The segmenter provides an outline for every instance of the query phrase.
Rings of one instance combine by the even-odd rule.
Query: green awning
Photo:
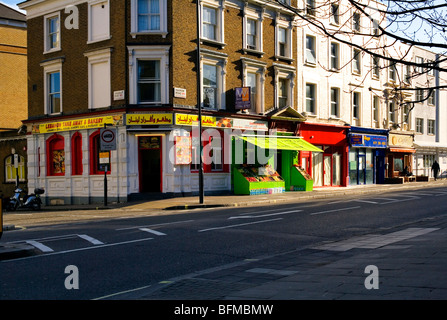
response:
[[[297,151],[302,151],[323,152],[323,151],[310,143],[306,141],[302,138],[290,138],[278,136],[277,137],[249,136],[240,136],[242,137],[237,137],[247,142],[262,148],[265,149],[290,150]]]

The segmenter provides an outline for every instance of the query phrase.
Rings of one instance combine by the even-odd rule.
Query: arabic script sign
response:
[[[166,114],[127,114],[126,117],[126,125],[169,125],[173,124],[173,115],[169,113],[164,113]]]

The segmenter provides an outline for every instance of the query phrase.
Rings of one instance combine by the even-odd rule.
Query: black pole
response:
[[[108,203],[107,194],[107,188],[108,190],[107,181],[107,174],[108,166],[106,163],[104,166],[104,206],[107,207],[107,201]]]
[[[196,0],[196,17],[197,21],[196,25],[197,47],[197,62],[196,66],[197,70],[197,99],[198,115],[199,137],[199,147],[200,152],[199,155],[199,203],[202,204],[204,203],[204,198],[203,175],[203,167],[202,154],[203,150],[202,141],[202,125],[201,102],[201,67],[200,60],[201,62],[200,51],[200,7],[199,0]]]

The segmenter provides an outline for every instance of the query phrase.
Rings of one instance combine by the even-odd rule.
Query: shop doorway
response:
[[[140,192],[144,193],[151,192],[162,192],[162,157],[161,136],[138,136],[139,152],[139,172]]]

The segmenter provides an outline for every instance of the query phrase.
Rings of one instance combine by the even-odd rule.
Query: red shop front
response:
[[[348,126],[341,126],[326,124],[321,124],[302,122],[299,128],[299,135],[303,137],[306,141],[318,147],[324,151],[323,153],[300,152],[299,159],[301,165],[312,177],[314,181],[314,187],[347,186],[349,182],[348,175],[348,163],[349,149],[347,137],[347,132]]]

